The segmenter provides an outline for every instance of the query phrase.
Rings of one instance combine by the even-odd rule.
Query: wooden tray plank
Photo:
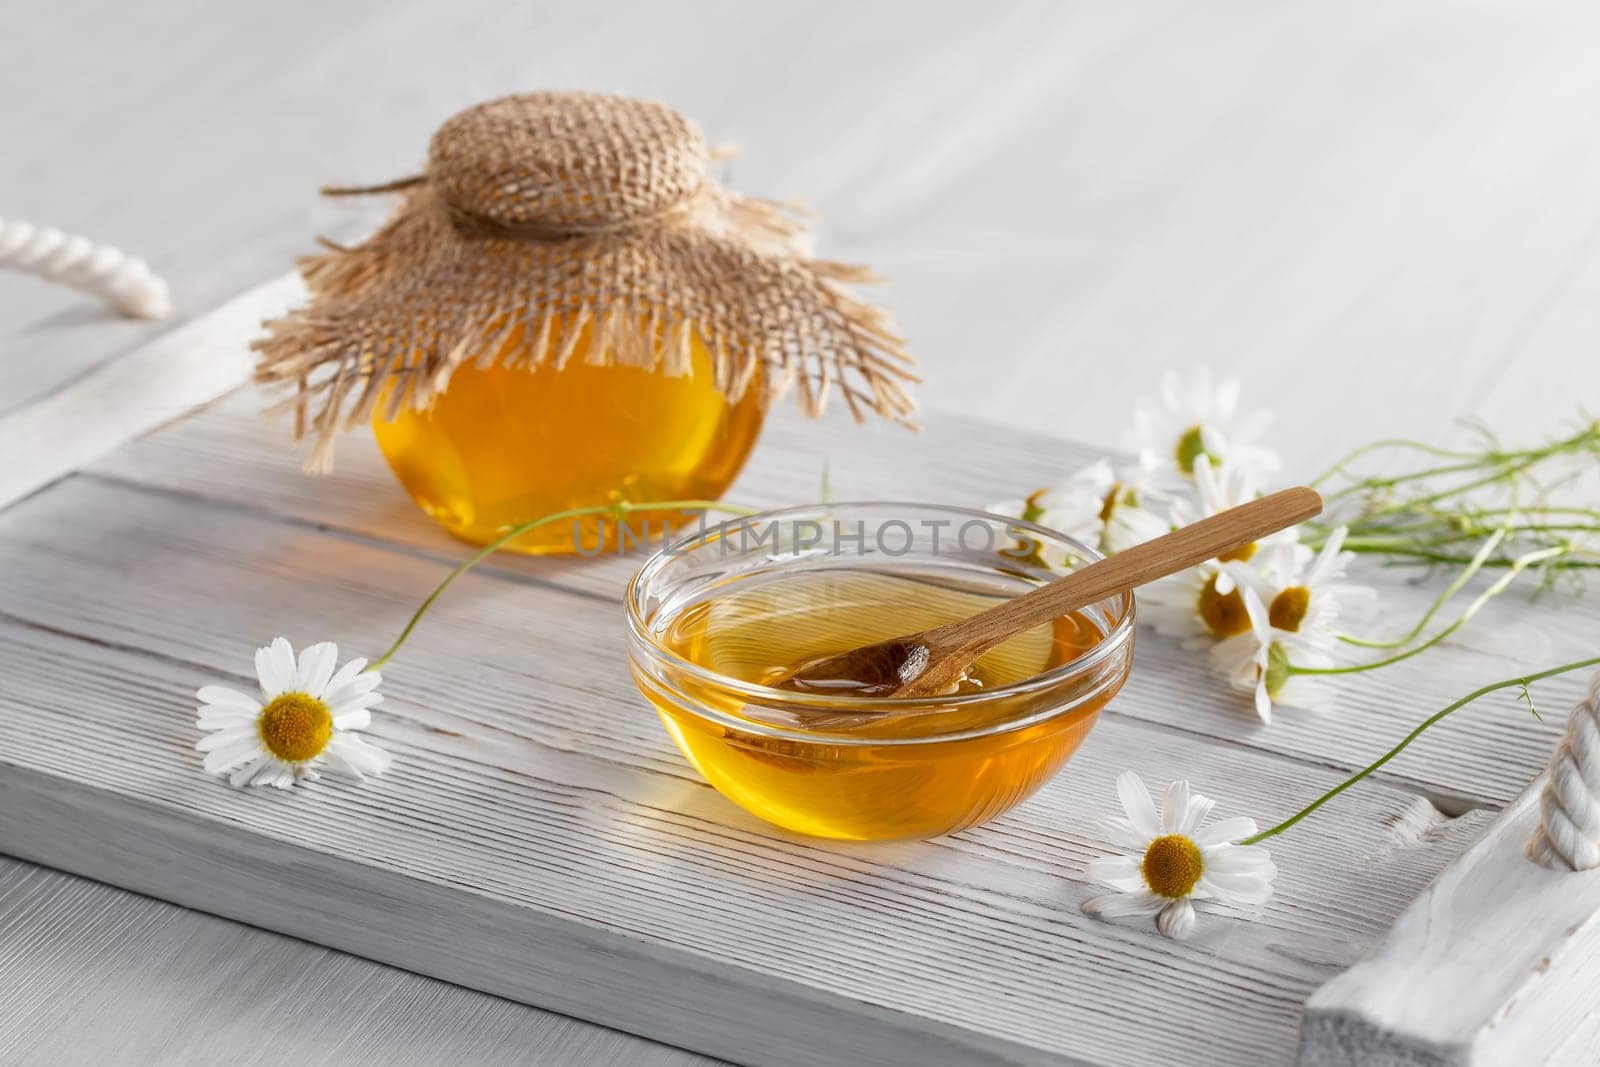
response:
[[[1586,655],[1600,626],[1600,601],[1552,593],[1536,607],[1515,590],[1501,598],[1447,645],[1416,661],[1338,682],[1338,707],[1327,715],[1284,709],[1270,728],[1259,725],[1245,697],[1225,691],[1199,654],[1182,651],[1173,640],[1145,629],[1133,680],[1110,711],[1327,766],[1355,769],[1380,755],[1420,719],[1480,683]],[[96,473],[413,548],[440,561],[442,571],[468,551],[423,516],[395,484],[369,433],[354,433],[342,442],[334,474],[318,479],[304,475],[281,427],[266,426],[258,415],[264,400],[248,388],[126,447],[93,468]],[[814,498],[826,462],[835,499],[930,499],[981,507],[1047,482],[1090,458],[1088,447],[948,413],[932,413],[921,436],[882,426],[855,427],[839,411],[817,424],[783,408],[771,417],[767,433],[729,500],[755,506],[788,505]],[[1385,778],[1431,796],[1448,810],[1503,806],[1543,765],[1564,724],[1559,715],[1536,721],[1512,699],[1498,699],[1461,711],[1383,771]],[[484,566],[616,600],[638,560],[616,558],[537,560],[504,556]],[[1368,567],[1358,577],[1383,586],[1383,615],[1366,632],[1380,632],[1419,615],[1446,578],[1414,582],[1415,574]],[[1540,686],[1548,707],[1567,707],[1583,681],[1559,678]],[[1559,600],[1560,614],[1546,610]]]
[[[41,397],[10,408],[12,382],[0,394],[0,455],[8,458],[0,468],[0,507],[55,479],[84,466],[133,437],[232,390],[248,379],[253,361],[246,344],[261,319],[274,316],[304,297],[305,289],[296,275],[284,275],[248,290],[205,315],[88,370]]]
[[[21,1064],[323,1062],[333,1053],[343,1061],[397,1065],[469,1064],[598,1063],[620,1067],[710,1067],[711,1062],[687,1052],[183,908],[0,856],[0,1029],[0,1062]],[[227,990],[227,997],[195,994],[211,989]]]
[[[1084,862],[1107,847],[1096,821],[1113,810],[1112,777],[1134,764],[1153,779],[1189,774],[1232,811],[1273,818],[1329,786],[1337,774],[1125,718],[1107,717],[1070,769],[1023,807],[988,826],[934,842],[848,847],[791,839],[741,813],[693,778],[626,679],[616,604],[485,573],[464,578],[392,670],[375,732],[399,757],[393,773],[361,788],[326,781],[294,793],[236,792],[199,774],[191,711],[194,687],[245,670],[253,641],[283,629],[298,643],[332,635],[353,649],[379,648],[438,574],[431,560],[177,496],[71,478],[0,515],[0,850],[182,903],[721,1056],[763,1061],[1073,1058],[1101,1062],[1281,1060],[1293,1051],[1303,997],[1384,932],[1393,917],[1485,824],[1482,814],[1447,820],[1418,798],[1374,782],[1351,791],[1309,831],[1274,846],[1283,869],[1278,896],[1258,920],[1208,914],[1192,943],[1167,943],[1145,924],[1098,924],[1077,910],[1095,890],[1075,879]]]
[[[1529,787],[1486,834],[1415,900],[1372,954],[1318,990],[1308,1001],[1301,1062],[1317,1067],[1355,1062],[1481,1064],[1595,1062],[1594,990],[1600,979],[1600,871],[1553,872],[1526,860],[1522,848],[1537,827],[1542,778]]]

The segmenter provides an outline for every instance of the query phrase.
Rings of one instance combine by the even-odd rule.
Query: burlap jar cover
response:
[[[301,265],[312,299],[307,307],[267,324],[267,335],[257,342],[257,382],[294,391],[279,407],[295,411],[295,436],[315,439],[307,466],[328,469],[338,431],[368,420],[382,396],[390,418],[406,404],[424,410],[465,360],[561,369],[573,355],[585,325],[591,329],[585,360],[650,367],[670,376],[690,373],[690,330],[712,354],[716,387],[734,401],[755,383],[764,405],[796,386],[803,409],[816,416],[835,387],[859,421],[867,410],[908,423],[914,406],[902,383],[915,380],[903,341],[886,311],[854,297],[846,286],[880,280],[866,268],[808,257],[808,231],[792,206],[729,194],[707,174],[712,157],[697,126],[664,104],[589,93],[544,92],[502,98],[469,109],[448,120],[432,138],[426,174],[381,186],[328,192],[403,192],[400,208],[374,236],[354,248],[334,245]]]

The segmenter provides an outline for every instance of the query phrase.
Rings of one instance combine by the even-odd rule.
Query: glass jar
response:
[[[590,328],[585,326],[569,359],[560,369],[548,363],[532,368],[501,358],[486,368],[469,359],[454,371],[445,390],[422,412],[405,408],[389,421],[383,400],[374,409],[373,430],[391,469],[418,505],[453,535],[478,545],[491,541],[508,526],[566,509],[628,501],[719,498],[736,477],[757,440],[763,420],[758,377],[732,402],[716,386],[712,358],[697,336],[692,335],[688,375],[669,375],[663,368],[588,361]],[[591,553],[610,547],[617,525],[599,517],[532,530],[507,548],[529,554]],[[679,513],[639,512],[630,521],[636,526],[681,521]]]
[[[684,516],[636,509],[669,500],[714,501],[731,485],[755,444],[766,407],[793,387],[806,414],[819,416],[830,395],[840,395],[858,421],[869,412],[912,426],[914,362],[888,312],[857,295],[854,288],[880,280],[866,267],[811,256],[809,227],[791,205],[736,194],[718,184],[702,130],[662,102],[583,92],[537,92],[490,100],[453,115],[432,136],[424,172],[380,185],[327,190],[335,195],[400,194],[399,207],[373,235],[352,247],[332,243],[302,263],[311,302],[271,322],[253,343],[259,385],[294,393],[277,407],[293,409],[295,438],[312,440],[308,469],[331,470],[337,436],[367,421],[397,478],[422,509],[451,533],[476,544],[497,542],[508,528],[566,511],[630,505],[630,528],[659,530]],[[598,515],[528,531],[507,547],[531,554],[597,553],[630,535]]]
[[[1014,657],[996,665],[1000,684],[941,697],[893,699],[783,691],[763,684],[751,666],[774,649],[791,658],[842,650],[957,617],[1045,582],[1100,554],[1060,534],[1003,516],[938,506],[865,503],[787,509],[727,523],[682,539],[651,558],[634,577],[626,597],[630,663],[636,683],[687,760],[720,792],[755,815],[801,834],[856,840],[922,838],[949,833],[992,819],[1028,797],[1066,763],[1127,677],[1132,657],[1134,603],[1130,594],[1113,597],[1062,620],[1028,644],[1024,634],[989,654]],[[885,587],[836,610],[812,611],[804,602],[807,586],[865,582]],[[745,604],[716,624],[717,605]],[[1055,641],[1069,621],[1077,645]],[[720,625],[720,643],[704,637]]]

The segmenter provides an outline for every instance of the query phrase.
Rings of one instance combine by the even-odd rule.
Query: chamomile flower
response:
[[[1168,532],[1170,524],[1151,506],[1165,498],[1151,487],[1142,469],[1135,467],[1116,470],[1108,460],[1102,458],[1082,468],[1061,482],[1038,490],[1024,500],[1004,502],[989,509],[1002,514],[1012,515],[1063,533],[1088,546],[1108,555]]]
[[[1264,476],[1281,466],[1277,454],[1257,442],[1271,421],[1267,413],[1238,414],[1239,383],[1233,378],[1215,384],[1209,371],[1202,367],[1187,378],[1170,371],[1162,378],[1159,396],[1139,401],[1129,435],[1129,446],[1137,450],[1142,467],[1180,485],[1194,478],[1196,460],[1204,455],[1214,463],[1230,463]]]
[[[1227,574],[1240,585],[1251,585],[1267,608],[1270,625],[1276,630],[1305,635],[1332,635],[1341,612],[1353,601],[1375,597],[1374,589],[1342,581],[1355,555],[1342,550],[1348,531],[1342,526],[1334,530],[1314,558],[1305,546],[1283,542],[1267,544],[1252,566],[1224,565]]]
[[[1107,919],[1134,916],[1154,916],[1157,928],[1166,937],[1185,938],[1197,922],[1193,901],[1210,899],[1225,903],[1261,904],[1269,900],[1276,869],[1265,847],[1234,843],[1258,832],[1254,820],[1237,816],[1205,826],[1215,802],[1191,790],[1188,781],[1170,782],[1159,814],[1143,781],[1132,770],[1119,775],[1116,786],[1126,816],[1107,820],[1115,843],[1134,850],[1128,854],[1099,858],[1088,864],[1087,876],[1116,891],[1085,902],[1085,913]]]
[[[1259,569],[1296,571],[1310,561],[1311,551],[1298,543],[1298,528],[1290,528],[1145,587],[1138,595],[1144,618],[1160,632],[1186,639],[1188,645],[1199,647],[1249,631],[1249,624],[1230,563]],[[1195,458],[1193,494],[1173,501],[1170,525],[1179,528],[1258,498],[1260,494],[1255,472],[1229,462],[1215,467],[1206,455]]]
[[[1304,566],[1304,546],[1280,544],[1271,546],[1249,564],[1224,563],[1224,576],[1232,580],[1248,621],[1248,629],[1221,642],[1211,651],[1213,665],[1238,689],[1253,692],[1258,715],[1270,723],[1273,704],[1312,709],[1326,708],[1328,700],[1327,688],[1312,677],[1295,674],[1294,667],[1321,668],[1333,665],[1331,653],[1337,642],[1335,624],[1342,610],[1353,600],[1374,596],[1372,589],[1341,581],[1354,555],[1341,550],[1348,531],[1342,526],[1331,534],[1320,551]]]
[[[1253,694],[1256,712],[1263,723],[1270,723],[1274,704],[1323,711],[1330,701],[1326,686],[1313,676],[1296,674],[1294,668],[1322,668],[1334,665],[1329,651],[1335,639],[1330,632],[1280,630],[1271,625],[1269,608],[1255,588],[1241,585],[1236,591],[1248,622],[1248,629],[1217,643],[1208,653],[1213,666],[1234,688]]]
[[[366,668],[366,659],[353,659],[336,671],[337,647],[329,641],[305,648],[297,659],[289,642],[281,636],[254,654],[260,698],[224,686],[204,686],[196,693],[200,701],[198,728],[207,733],[194,747],[205,754],[204,770],[228,777],[232,786],[263,785],[287,788],[302,779],[315,779],[323,767],[361,780],[367,774],[380,774],[392,763],[389,754],[361,739],[355,732],[370,724],[370,709],[383,699],[377,691],[382,675]]]

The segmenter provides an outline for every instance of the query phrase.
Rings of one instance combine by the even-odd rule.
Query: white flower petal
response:
[[[1240,588],[1241,597],[1253,630],[1263,643],[1269,643],[1271,630],[1268,609],[1265,602],[1256,590],[1248,586]]]
[[[1171,901],[1158,913],[1156,923],[1158,930],[1165,936],[1175,939],[1186,939],[1193,930],[1196,920],[1194,907],[1188,898]]]
[[[1162,806],[1161,829],[1162,834],[1173,834],[1179,832],[1179,828],[1189,809],[1190,787],[1186,779],[1170,782]]]
[[[195,750],[201,752],[210,752],[224,746],[230,745],[242,739],[249,739],[255,741],[259,741],[256,731],[250,727],[233,727],[209,733],[198,740],[195,745]]]
[[[1176,832],[1192,839],[1195,833],[1209,815],[1215,804],[1212,799],[1200,794],[1191,794],[1186,813],[1180,822]]]
[[[1200,460],[1207,460],[1219,467],[1235,467],[1253,474],[1276,469],[1280,462],[1274,453],[1257,443],[1270,421],[1270,416],[1238,411],[1238,379],[1216,380],[1204,369],[1193,369],[1182,375],[1174,373],[1161,378],[1156,396],[1143,398],[1136,405],[1127,442],[1137,451],[1141,466],[1175,486],[1199,481]],[[1185,435],[1198,429],[1203,455],[1196,458],[1195,471],[1185,475],[1178,466],[1178,447]]]
[[[1341,550],[1348,533],[1348,527],[1341,525],[1332,532],[1328,537],[1306,577],[1305,584],[1313,589],[1334,578],[1341,567]]]
[[[1084,903],[1083,910],[1086,914],[1105,919],[1113,919],[1132,916],[1149,916],[1159,911],[1167,904],[1166,900],[1148,891],[1118,892],[1090,899]]]
[[[325,766],[333,772],[358,781],[363,781],[365,777],[358,768],[345,757],[338,748],[330,743],[328,747],[324,749],[321,758]]]
[[[1251,875],[1270,878],[1276,875],[1276,867],[1271,860],[1267,850],[1259,846],[1215,846],[1203,849],[1203,867],[1206,875]]]
[[[1273,707],[1272,700],[1268,694],[1264,674],[1256,686],[1254,693],[1254,701],[1255,709],[1261,722],[1265,724],[1270,724],[1272,720],[1272,711]]]
[[[1126,817],[1108,817],[1103,820],[1105,831],[1113,843],[1142,853],[1155,835],[1141,832]]]
[[[1193,791],[1188,781],[1181,779],[1168,783],[1158,819],[1142,780],[1130,769],[1117,778],[1118,794],[1131,815],[1144,800],[1145,818],[1155,818],[1160,834],[1182,834],[1199,848],[1200,876],[1184,896],[1174,899],[1154,893],[1145,881],[1143,865],[1147,855],[1148,843],[1136,853],[1105,856],[1093,860],[1086,866],[1087,877],[1119,891],[1094,898],[1083,906],[1087,914],[1108,918],[1130,915],[1155,915],[1157,928],[1166,937],[1187,938],[1197,923],[1193,901],[1215,900],[1238,904],[1260,904],[1270,899],[1277,869],[1265,847],[1232,843],[1257,833],[1255,821],[1242,817],[1224,819],[1206,827],[1215,803],[1211,799]],[[1109,820],[1125,836],[1138,832],[1131,818]]]
[[[292,648],[286,638],[278,637],[271,644],[256,651],[255,662],[263,698],[268,701],[293,688],[296,678],[296,667]]]
[[[348,713],[369,709],[382,703],[384,698],[381,694],[374,691],[370,693],[364,694],[339,702],[327,702],[330,714],[337,718]]]
[[[229,781],[234,788],[241,788],[247,785],[264,764],[271,761],[271,757],[263,755],[247,763],[231,774]]]
[[[1139,776],[1131,770],[1121,773],[1116,782],[1117,792],[1132,827],[1147,840],[1156,836],[1161,832],[1161,823],[1147,788]]]
[[[1291,675],[1280,689],[1274,702],[1278,706],[1290,707],[1313,711],[1325,711],[1333,707],[1333,689],[1324,682],[1312,678]]]
[[[333,734],[324,753],[335,755],[358,775],[380,775],[392,765],[392,756],[384,750],[361,739],[353,733],[343,732]]]
[[[266,760],[256,771],[249,784],[258,786],[274,784],[287,769],[287,765],[274,757],[269,756]]]
[[[375,690],[382,680],[380,672],[368,671],[356,675],[337,684],[330,683],[321,698],[331,707],[341,705],[360,698]]]
[[[363,657],[356,657],[344,664],[329,680],[325,687],[324,694],[334,691],[364,670],[368,661]]]
[[[239,691],[229,687],[214,685],[201,687],[197,692],[198,699],[203,705],[253,712],[259,710],[260,701]]]
[[[259,711],[248,712],[231,710],[217,711],[213,705],[203,708],[196,722],[197,728],[203,731],[230,729],[242,726],[253,726],[259,717]]]
[[[300,653],[297,670],[295,689],[317,698],[321,698],[334,671],[337,661],[337,645],[332,642],[322,642],[309,646]]]
[[[262,750],[260,740],[252,733],[239,733],[220,745],[210,748],[203,764],[204,770],[209,773],[223,773],[260,755]],[[220,735],[212,735],[200,741],[200,745],[214,739]]]
[[[326,757],[341,770],[358,777],[384,772],[393,762],[389,754],[350,733],[370,725],[370,709],[384,699],[376,690],[382,679],[378,671],[367,671],[367,660],[356,657],[337,670],[337,645],[328,641],[306,647],[298,658],[288,640],[280,636],[255,652],[255,665],[263,698],[268,702],[285,692],[303,692],[328,704],[335,732],[322,754],[310,760],[291,763],[277,758],[265,748],[258,730],[263,701],[225,686],[206,686],[196,691],[201,702],[196,727],[203,733],[195,748],[206,755],[203,764],[207,771],[227,775],[232,786],[268,786],[283,789],[320,777],[317,765]]]
[[[1254,835],[1258,828],[1254,820],[1248,817],[1239,816],[1221,820],[1198,830],[1190,836],[1202,848],[1236,841]]]
[[[1200,883],[1218,900],[1259,905],[1269,900],[1272,894],[1271,879],[1257,875],[1225,875],[1208,872],[1202,876]]]
[[[1140,858],[1132,856],[1110,856],[1093,859],[1087,866],[1085,873],[1091,879],[1121,890],[1134,890],[1143,887],[1143,878]]]
[[[335,728],[339,730],[356,730],[363,729],[369,726],[371,721],[371,712],[364,708],[358,708],[343,712],[334,715],[332,721]]]

